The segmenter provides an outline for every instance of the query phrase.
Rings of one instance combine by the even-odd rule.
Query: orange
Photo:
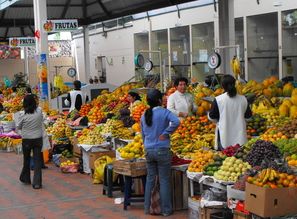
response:
[[[290,183],[289,182],[288,180],[283,180],[283,186],[288,187]]]

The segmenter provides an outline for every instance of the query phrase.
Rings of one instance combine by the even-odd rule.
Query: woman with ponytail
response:
[[[237,91],[235,85],[236,81],[233,76],[229,75],[225,75],[222,79],[222,86],[225,91],[223,94],[216,97],[213,103],[210,111],[208,115],[210,119],[217,123],[216,128],[216,141],[215,146],[220,150],[232,145],[239,144],[241,145],[247,142],[246,123],[245,119],[252,117],[252,113],[247,100],[245,96],[237,94]]]
[[[165,216],[172,214],[171,191],[170,184],[171,172],[171,162],[170,139],[170,135],[176,130],[180,123],[178,117],[168,110],[161,107],[162,101],[162,95],[160,91],[156,89],[150,89],[147,94],[147,100],[149,107],[141,119],[141,124],[142,136],[145,148],[145,155],[147,162],[147,178],[145,190],[145,213],[148,214],[150,209],[151,201],[151,195],[155,182],[156,176],[159,176],[160,188],[161,210],[163,216]]]

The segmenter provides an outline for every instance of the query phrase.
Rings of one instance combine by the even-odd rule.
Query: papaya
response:
[[[296,107],[295,105],[291,107],[290,110],[290,118],[297,118],[297,105]]]
[[[283,90],[283,96],[288,97],[290,97],[292,93],[293,89],[294,91],[294,86],[290,83],[288,83],[284,85]]]
[[[288,106],[289,108],[293,105],[291,101],[289,100],[291,99],[285,99],[282,104],[284,104]]]
[[[297,88],[294,88],[291,94],[291,96],[297,96]]]
[[[290,112],[290,110],[289,106],[284,103],[279,107],[279,115],[288,117]]]
[[[297,95],[293,95],[295,96],[291,96],[291,102],[295,105],[297,105]]]

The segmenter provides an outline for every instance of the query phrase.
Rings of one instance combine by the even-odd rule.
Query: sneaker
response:
[[[162,213],[162,216],[166,217],[171,215],[173,213]]]

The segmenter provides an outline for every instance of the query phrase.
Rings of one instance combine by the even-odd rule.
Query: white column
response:
[[[168,39],[168,65],[169,73],[168,77],[169,75],[169,80],[167,81],[171,81],[172,80],[171,75],[171,49],[170,34],[170,28],[167,29]]]
[[[235,32],[234,11],[234,0],[223,0],[225,1],[220,0],[219,3],[219,38],[220,46],[226,46],[235,45]],[[233,57],[234,54],[235,56],[235,48],[225,48],[227,49],[222,49],[221,48],[220,53],[222,57],[222,69],[221,67],[222,72],[220,73],[231,74],[232,74],[230,66],[230,62]]]
[[[249,78],[248,75],[249,77],[248,71],[249,73],[248,68],[248,48],[247,31],[247,18],[245,15],[243,18],[243,25],[244,31],[243,29],[244,39],[244,56],[245,72],[245,79],[247,82]]]
[[[85,71],[85,80],[86,80],[85,82],[87,83],[89,79],[91,74],[90,73],[90,55],[89,38],[89,30],[88,26],[84,26],[83,28],[84,36],[84,55]]]
[[[43,24],[47,19],[47,1],[45,0],[33,0],[34,14],[34,21],[35,31],[39,31],[40,33],[40,38],[36,40],[36,52],[39,57],[42,54],[46,54],[46,58],[47,62],[46,67],[47,65],[47,75],[48,93],[48,100],[52,99],[51,98],[50,89],[50,82],[48,72],[49,74],[48,67],[48,34],[44,31],[43,30]],[[38,64],[37,67],[38,69]],[[49,103],[50,105],[50,100]]]
[[[30,83],[29,74],[29,65],[28,52],[28,48],[26,47],[24,47],[24,72],[27,77],[27,81],[28,85]]]
[[[282,18],[280,9],[278,9],[278,49],[279,47],[278,51],[279,55],[278,53],[279,61],[279,79],[281,79],[285,76],[283,72],[283,58],[282,41]]]

